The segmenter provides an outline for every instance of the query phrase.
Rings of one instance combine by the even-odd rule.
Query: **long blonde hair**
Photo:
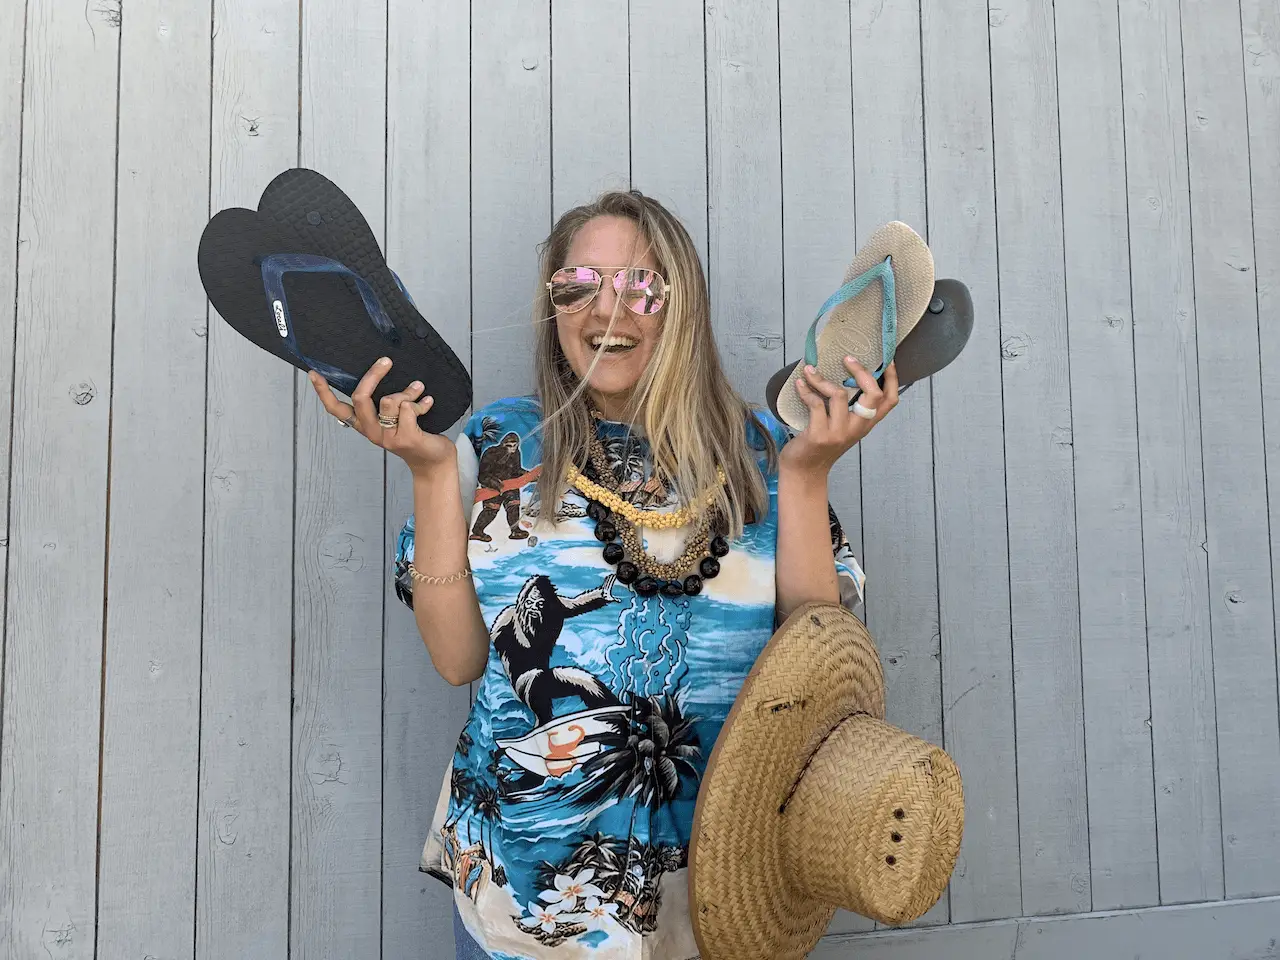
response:
[[[559,503],[568,464],[583,466],[595,427],[583,396],[587,384],[575,375],[561,349],[547,283],[555,271],[563,266],[575,235],[587,223],[600,216],[623,217],[637,224],[641,243],[647,243],[669,288],[666,304],[656,318],[663,325],[653,355],[631,398],[630,422],[643,412],[643,427],[658,475],[675,486],[683,501],[718,486],[717,467],[723,467],[727,479],[714,504],[726,523],[731,540],[741,534],[748,514],[762,520],[768,511],[768,495],[745,429],[750,420],[763,443],[770,471],[776,466],[776,444],[749,406],[732,387],[721,365],[713,333],[706,281],[695,246],[683,225],[657,201],[636,191],[611,191],[562,215],[543,244],[535,316],[536,323],[535,382],[543,413],[542,472],[537,483],[541,504]],[[621,302],[617,297],[609,329],[613,328]],[[543,518],[554,517],[555,510],[543,510]]]

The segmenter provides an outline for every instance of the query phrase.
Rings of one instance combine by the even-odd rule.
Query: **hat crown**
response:
[[[960,779],[953,760],[940,749],[866,714],[856,714],[837,723],[806,766],[783,813],[790,880],[812,899],[896,926],[919,916],[935,903],[945,888],[957,855],[963,819]]]

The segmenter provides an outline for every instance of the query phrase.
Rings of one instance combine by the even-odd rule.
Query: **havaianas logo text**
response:
[[[285,318],[283,303],[279,300],[273,300],[273,310],[279,334],[282,338],[288,337],[288,327]]]

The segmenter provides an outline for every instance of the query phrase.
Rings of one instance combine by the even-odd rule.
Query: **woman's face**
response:
[[[658,264],[643,239],[636,223],[625,217],[601,216],[587,222],[577,233],[561,266],[595,268],[604,278],[599,292],[587,307],[572,313],[557,312],[557,332],[560,346],[574,373],[583,380],[599,352],[599,359],[586,387],[603,415],[614,420],[622,416],[633,391],[651,359],[661,329],[663,312],[643,317],[618,304],[616,320],[607,342],[603,340],[615,310],[617,298],[612,281],[615,272],[632,266],[658,270]]]

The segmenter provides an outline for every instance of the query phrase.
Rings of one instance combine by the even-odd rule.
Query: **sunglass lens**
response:
[[[553,275],[550,282],[550,294],[553,305],[558,309],[570,312],[582,309],[598,291],[601,280],[600,275],[593,269],[582,267],[558,269]]]
[[[621,281],[615,278],[615,288],[630,310],[641,315],[651,315],[660,310],[665,302],[664,280],[656,271],[645,268],[636,268],[625,271],[625,280]]]

